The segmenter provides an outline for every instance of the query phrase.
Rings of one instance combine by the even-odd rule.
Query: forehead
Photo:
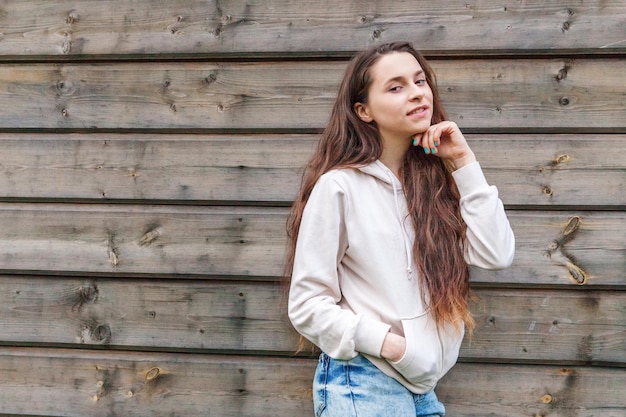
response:
[[[372,67],[370,71],[373,83],[384,83],[391,79],[400,78],[410,78],[414,77],[416,73],[422,71],[422,68],[416,58],[411,54],[407,52],[395,52],[383,55]]]

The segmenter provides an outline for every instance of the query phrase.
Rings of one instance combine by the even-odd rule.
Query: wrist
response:
[[[452,159],[448,160],[451,171],[455,171],[477,161],[474,153],[470,151],[470,152],[459,157]]]
[[[402,336],[391,333],[387,333],[383,343],[380,356],[385,359],[395,362],[399,361],[403,356],[405,352],[405,340]]]

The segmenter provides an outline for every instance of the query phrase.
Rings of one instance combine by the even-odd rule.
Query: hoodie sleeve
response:
[[[515,248],[515,238],[504,210],[503,203],[499,198],[497,188],[488,184],[478,162],[474,162],[459,169],[452,173],[460,193],[460,200],[461,214],[467,226],[467,261],[471,265],[490,270],[502,269],[510,266],[513,260]]]
[[[355,357],[359,351],[379,357],[383,341],[391,326],[343,308],[338,304],[342,298],[338,272],[342,258],[348,246],[345,219],[349,209],[348,197],[330,173],[322,176],[314,188],[304,210],[297,240],[293,271],[289,293],[288,312],[291,322],[297,331],[333,358],[347,360]]]

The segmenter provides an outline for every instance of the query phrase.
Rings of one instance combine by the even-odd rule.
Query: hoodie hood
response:
[[[402,190],[402,186],[399,180],[387,166],[379,160],[377,160],[363,167],[359,167],[358,170],[373,177],[379,180],[393,188],[398,190],[398,191]]]

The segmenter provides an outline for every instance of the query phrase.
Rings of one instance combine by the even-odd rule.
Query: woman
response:
[[[436,88],[434,74],[425,59],[408,43],[384,44],[358,54],[347,67],[328,125],[310,162],[288,223],[290,243],[288,252],[289,318],[297,331],[322,350],[313,383],[315,415],[332,417],[361,416],[443,416],[446,412],[433,391],[437,382],[456,362],[466,325],[471,331],[474,324],[468,307],[469,265],[487,269],[503,269],[511,264],[514,252],[514,237],[495,187],[488,185],[476,158],[457,125],[447,119]]]

